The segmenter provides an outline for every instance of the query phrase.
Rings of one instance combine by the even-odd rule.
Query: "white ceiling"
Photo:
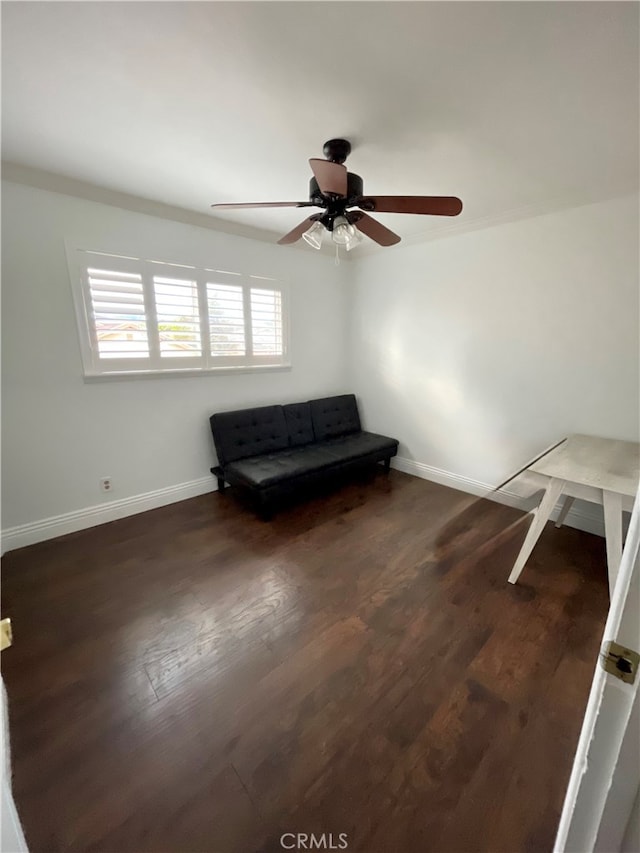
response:
[[[579,198],[606,198],[638,190],[638,3],[626,2],[3,2],[2,7],[3,77],[3,159],[204,214],[212,202],[307,199],[309,157],[321,155],[325,139],[345,135],[354,145],[347,166],[363,177],[368,194],[441,194],[461,196],[465,204],[460,225],[570,204]],[[215,214],[226,220],[285,233],[303,217],[294,209]],[[382,215],[378,218],[405,238],[420,239],[452,221],[431,217]]]

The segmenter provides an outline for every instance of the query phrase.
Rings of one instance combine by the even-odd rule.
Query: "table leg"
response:
[[[552,512],[565,484],[564,480],[551,478],[540,503],[536,511],[519,554],[508,579],[509,583],[516,583],[544,527]]]
[[[622,555],[622,498],[620,494],[604,490],[602,494],[603,500],[607,557],[610,597],[612,597]]]
[[[556,529],[561,527],[574,501],[574,497],[569,496],[565,496],[564,502],[555,524]]]

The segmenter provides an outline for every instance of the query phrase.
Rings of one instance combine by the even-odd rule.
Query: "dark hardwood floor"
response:
[[[13,618],[15,645],[1,656],[10,705],[15,798],[32,853],[51,851],[251,853],[282,850],[281,833],[332,834],[334,846],[346,832],[349,850],[370,853],[434,853],[551,851],[609,602],[603,539],[548,525],[517,587],[506,582],[527,524],[517,511],[392,471],[289,509],[263,523],[227,495],[211,494],[7,554],[3,561],[3,613]]]

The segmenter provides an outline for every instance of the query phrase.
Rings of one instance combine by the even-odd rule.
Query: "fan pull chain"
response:
[[[340,263],[339,252],[339,247],[337,243],[336,245],[336,251],[335,264],[337,267]]]

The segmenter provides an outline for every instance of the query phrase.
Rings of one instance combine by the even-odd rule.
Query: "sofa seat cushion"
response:
[[[292,448],[247,459],[239,460],[225,466],[225,476],[230,483],[237,482],[257,488],[264,488],[329,468],[336,464],[336,455],[315,446],[308,446]]]
[[[388,453],[393,456],[397,453],[398,441],[388,437],[363,431],[355,434],[343,436],[318,443],[316,446],[332,456],[337,461],[346,461],[378,453]]]

